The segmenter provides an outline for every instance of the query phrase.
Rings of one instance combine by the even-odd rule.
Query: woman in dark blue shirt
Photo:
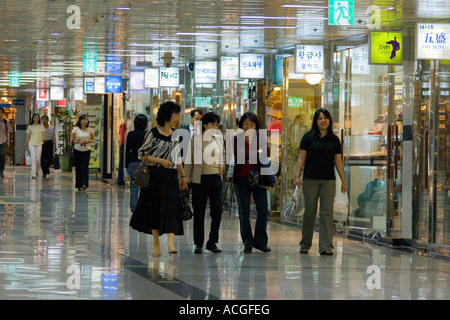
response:
[[[303,170],[303,190],[305,206],[302,229],[302,239],[300,243],[300,253],[307,253],[312,245],[312,242],[319,198],[320,198],[319,229],[319,251],[321,255],[333,255],[333,211],[335,192],[335,175],[334,170],[335,166],[342,182],[341,188],[341,192],[346,192],[346,183],[341,155],[341,146],[339,138],[332,131],[332,119],[330,113],[325,109],[318,109],[313,116],[312,129],[305,134],[302,139],[300,145],[300,152],[298,160],[294,183],[296,186],[300,186],[300,175]]]

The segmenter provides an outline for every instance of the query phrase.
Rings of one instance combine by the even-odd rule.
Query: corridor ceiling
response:
[[[68,77],[82,77],[84,48],[95,47],[98,62],[105,61],[106,56],[121,57],[123,64],[123,74],[128,74],[130,63],[136,64],[136,60],[150,62],[155,66],[163,66],[163,54],[170,52],[173,57],[172,64],[180,67],[197,60],[214,59],[222,55],[235,55],[240,52],[252,52],[270,54],[292,52],[295,44],[321,43],[328,40],[335,40],[335,44],[365,43],[370,30],[367,23],[371,12],[368,8],[372,5],[379,6],[381,14],[381,30],[398,30],[418,22],[449,22],[450,12],[450,0],[413,0],[381,1],[355,0],[355,24],[351,26],[328,26],[328,0],[301,1],[297,0],[142,0],[137,1],[101,0],[0,0],[2,21],[0,28],[0,96],[13,97],[22,92],[35,92],[37,78],[61,75]],[[20,71],[20,88],[9,88],[10,71]],[[76,8],[80,8],[78,19]]]

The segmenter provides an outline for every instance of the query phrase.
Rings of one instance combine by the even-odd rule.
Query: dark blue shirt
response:
[[[334,170],[335,164],[335,154],[342,154],[340,140],[335,134],[329,134],[323,137],[313,135],[311,131],[310,132],[305,133],[300,144],[300,149],[305,150],[307,153],[304,167],[303,178],[304,179],[335,180],[335,174]]]

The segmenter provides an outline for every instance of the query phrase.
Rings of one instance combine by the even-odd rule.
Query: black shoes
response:
[[[206,247],[207,250],[210,251],[214,253],[220,253],[223,251],[217,247],[216,244],[207,244]],[[201,246],[196,246],[195,251],[194,249],[194,254],[202,254],[203,252],[203,250]]]
[[[252,246],[256,249],[257,249],[265,253],[271,252],[271,249],[267,246],[263,246],[256,245]]]

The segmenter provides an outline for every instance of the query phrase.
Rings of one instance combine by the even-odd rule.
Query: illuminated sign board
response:
[[[402,64],[403,52],[403,32],[382,32],[374,31],[370,33],[369,49],[369,64],[392,65],[397,65]]]

